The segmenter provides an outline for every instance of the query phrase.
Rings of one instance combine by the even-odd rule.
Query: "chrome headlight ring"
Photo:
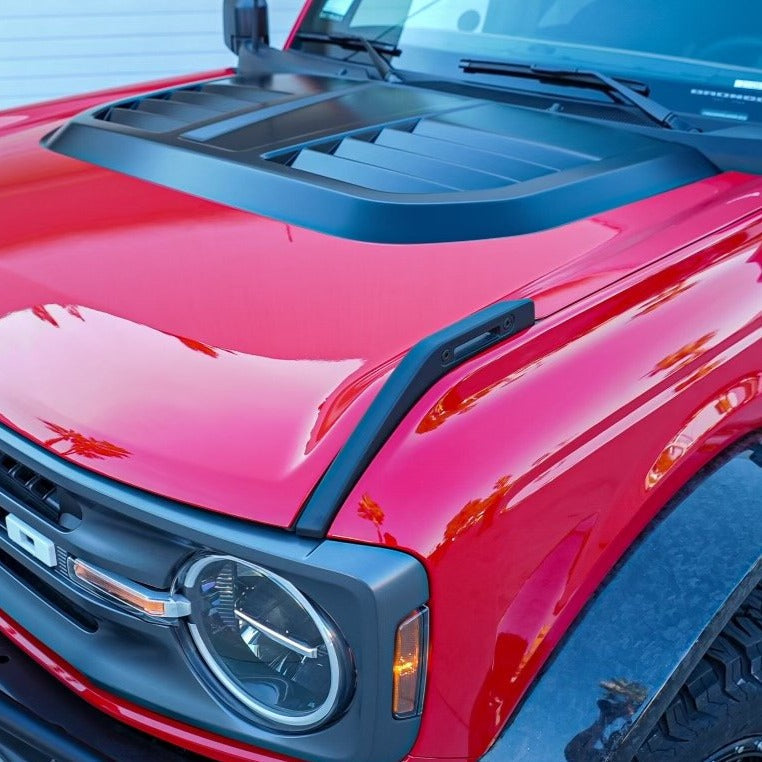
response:
[[[351,655],[335,625],[290,581],[263,567],[231,556],[207,555],[196,560],[188,567],[182,579],[181,587],[192,605],[188,629],[199,655],[218,682],[231,696],[269,726],[294,732],[303,732],[327,724],[346,706],[353,684],[354,673]]]

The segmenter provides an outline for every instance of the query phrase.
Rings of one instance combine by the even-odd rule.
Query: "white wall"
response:
[[[235,57],[225,48],[222,38],[222,0],[0,0],[0,109],[37,101],[138,81],[232,65]],[[272,44],[281,45],[302,5],[302,0],[269,0]]]

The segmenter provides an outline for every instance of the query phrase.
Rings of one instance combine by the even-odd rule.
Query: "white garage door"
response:
[[[235,59],[222,42],[222,0],[0,0],[0,109],[36,101],[148,79],[232,65]],[[272,43],[281,46],[302,4],[302,0],[269,0]]]

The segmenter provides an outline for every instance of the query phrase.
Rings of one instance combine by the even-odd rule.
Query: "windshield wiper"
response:
[[[404,79],[387,60],[382,57],[381,53],[391,56],[398,56],[402,53],[397,47],[391,44],[378,41],[373,41],[361,35],[350,35],[309,32],[297,32],[296,39],[308,42],[320,42],[333,44],[346,49],[366,52],[381,78],[386,82],[402,83]]]
[[[624,82],[597,71],[578,69],[568,69],[507,62],[464,59],[460,62],[461,69],[468,74],[489,74],[530,78],[538,80],[593,88],[616,94],[636,107],[650,118],[665,128],[689,132],[700,132],[697,128],[653,99],[639,92],[635,88]],[[641,86],[647,91],[647,86]]]

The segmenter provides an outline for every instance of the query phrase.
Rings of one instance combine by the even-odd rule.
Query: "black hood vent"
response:
[[[275,91],[223,82],[214,82],[151,95],[114,105],[95,114],[97,120],[125,126],[149,133],[162,133],[180,130],[201,123],[218,120],[222,114],[227,114],[252,111],[270,104],[293,97],[293,93]]]
[[[224,204],[338,236],[371,242],[424,243],[501,237],[543,230],[715,175],[718,169],[694,148],[558,114],[428,89],[422,84],[396,84],[335,77],[278,73],[247,79],[230,77],[152,93],[80,114],[44,142],[48,149]]]
[[[374,190],[407,194],[498,189],[539,178],[589,162],[593,157],[452,123],[442,119],[419,119],[414,124],[389,127],[302,149],[288,159],[288,163],[292,168]]]

